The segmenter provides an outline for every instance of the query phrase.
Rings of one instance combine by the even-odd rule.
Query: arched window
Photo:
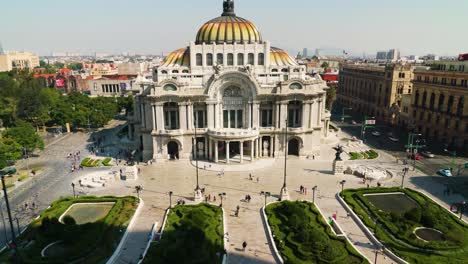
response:
[[[440,94],[439,97],[438,106],[437,110],[440,112],[444,111],[443,110],[443,103],[444,105],[445,98],[444,94]]]
[[[223,55],[222,53],[218,53],[217,56],[217,60],[216,60],[218,65],[222,65],[224,64]]]
[[[424,109],[426,106],[427,94],[426,90],[423,94],[421,105]]]
[[[253,53],[249,53],[248,56],[248,64],[253,65],[254,65],[254,54]]]
[[[419,91],[416,91],[414,103],[415,106],[418,106],[419,103],[419,99],[420,95]]]
[[[277,73],[278,71],[278,69],[272,69],[271,72]]]
[[[234,65],[234,55],[232,53],[228,53],[227,56],[227,65],[231,66]]]
[[[168,84],[164,86],[163,89],[165,91],[177,91],[177,87],[173,84]]]
[[[177,70],[173,70],[172,73],[174,74],[178,74],[180,72]]]
[[[189,73],[189,71],[187,70],[183,70],[182,73]]]
[[[299,69],[295,69],[292,71],[296,73],[300,72]]]
[[[196,55],[196,65],[198,66],[202,66],[202,54],[198,53]]]
[[[435,104],[435,95],[436,94],[432,93],[430,98],[430,102],[429,106],[430,110],[434,110]]]
[[[457,108],[457,115],[459,116],[463,116],[464,104],[464,96],[461,96],[459,99],[459,100]]]
[[[265,58],[264,53],[259,53],[258,56],[258,65],[264,65],[265,63]]]
[[[206,64],[209,66],[213,66],[213,54],[209,53],[206,55]]]
[[[240,53],[238,54],[237,55],[237,65],[239,66],[243,66],[244,64],[244,54]]]
[[[290,85],[290,89],[294,90],[298,89],[302,89],[302,85],[299,83],[293,83]]]
[[[290,71],[286,68],[284,68],[280,71],[284,73],[286,73]]]
[[[167,74],[167,71],[163,70],[162,72],[161,70],[161,74]]]

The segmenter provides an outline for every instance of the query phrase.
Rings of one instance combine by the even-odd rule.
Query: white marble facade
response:
[[[242,32],[244,20],[235,16],[232,1],[224,0],[224,15],[204,24],[197,36],[197,40],[185,48],[177,50],[170,54],[162,64],[153,70],[153,82],[141,83],[144,92],[136,97],[134,122],[131,126],[131,137],[140,143],[138,147],[144,160],[190,159],[195,157],[215,162],[232,163],[250,162],[260,158],[274,158],[285,153],[286,120],[288,120],[287,145],[289,154],[303,157],[320,155],[320,147],[328,133],[330,114],[325,109],[327,85],[319,76],[313,77],[305,75],[305,66],[300,66],[284,51],[270,46],[269,41],[262,41],[260,35],[251,23],[247,29],[247,33]],[[229,37],[221,37],[211,29],[204,39],[203,30],[209,29],[212,23],[228,23],[229,27],[233,26],[238,27],[241,31],[233,31]],[[257,38],[245,39],[246,34],[258,34]]]

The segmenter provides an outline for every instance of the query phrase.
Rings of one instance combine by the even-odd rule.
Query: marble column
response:
[[[156,118],[155,105],[153,104],[151,105],[152,123],[152,130],[155,131],[156,129]]]
[[[215,106],[215,115],[214,119],[215,125],[214,123],[215,128],[220,129],[218,128],[222,128],[221,120],[220,115],[221,115],[220,110],[221,107],[219,103],[216,103]]]
[[[308,103],[303,101],[302,106],[302,120],[301,127],[304,128],[308,128],[308,112],[309,108],[308,107]]]
[[[249,102],[247,108],[247,128],[252,128],[252,104],[253,103]]]
[[[240,163],[243,163],[243,143],[245,142],[241,141],[239,142],[240,152]]]
[[[214,112],[215,105],[211,103],[209,104],[207,104],[207,120],[208,128],[210,128],[211,129],[215,127],[215,119]]]
[[[312,128],[313,124],[312,120],[313,118],[313,100],[311,103],[310,101],[308,105],[309,109],[308,125],[308,128]]]
[[[280,102],[276,102],[275,107],[275,121],[274,119],[275,124],[275,128],[280,128],[281,126],[279,122],[280,122],[280,112],[281,106]]]
[[[260,150],[261,152],[260,147],[260,139],[257,139],[256,142],[256,149],[257,147],[256,158],[259,159],[260,157]]]
[[[207,157],[209,161],[210,161],[212,157],[212,153],[211,151],[212,147],[211,143],[212,143],[210,138],[208,136],[207,139],[207,149],[208,149],[207,153]]]
[[[163,103],[157,103],[156,106],[156,119],[157,129],[160,131],[164,130],[164,116],[163,107]]]
[[[187,105],[184,103],[179,103],[179,120],[180,124],[179,125],[181,130],[187,130]]]
[[[187,107],[187,129],[189,130],[193,130],[195,128],[194,123],[193,105],[194,104],[188,104]]]
[[[270,157],[274,157],[273,146],[274,143],[272,142],[274,142],[273,137],[275,136],[271,135],[273,136],[270,136],[270,143],[269,141],[270,146],[270,150],[269,155]]]
[[[285,123],[288,116],[287,110],[288,106],[288,102],[282,102],[281,105],[281,110],[279,124],[280,122],[280,128],[284,128],[286,127],[286,123]]]
[[[218,141],[215,140],[214,143],[215,144],[214,151],[215,152],[214,155],[214,162],[217,163],[219,162],[218,153]]]
[[[229,150],[230,152],[229,148],[230,142],[228,141],[225,142],[226,156],[226,163],[228,164],[230,163]]]

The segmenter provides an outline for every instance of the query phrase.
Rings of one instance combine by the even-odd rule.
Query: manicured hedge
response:
[[[366,259],[359,254],[344,238],[335,236],[328,225],[313,204],[306,202],[297,202],[283,201],[285,202],[271,204],[267,206],[266,213],[268,217],[268,221],[274,236],[275,243],[283,259],[286,264],[319,263],[353,264],[364,263],[368,263]]]
[[[134,197],[97,197],[89,196],[74,199],[69,197],[58,200],[52,203],[50,208],[46,209],[39,218],[30,223],[27,229],[18,239],[19,248],[22,263],[104,263],[112,255],[125,231],[138,205],[138,200]],[[59,217],[74,203],[99,203],[102,202],[113,202],[115,203],[108,215],[99,221],[82,225],[63,224],[58,221]],[[64,242],[66,253],[60,257],[41,257],[41,252],[44,247],[51,243],[60,240]],[[7,251],[0,255],[0,263],[13,263],[11,253]],[[35,241],[30,244],[29,241]]]
[[[197,205],[179,205],[170,210],[162,238],[160,242],[153,242],[144,260],[144,263],[214,263],[221,263],[224,253],[225,255],[223,236],[224,238],[223,217],[221,208],[204,203]]]
[[[351,156],[350,159],[351,160],[371,159],[375,159],[378,158],[378,154],[377,152],[373,150],[368,150],[370,151],[360,152],[350,152],[349,155]]]
[[[369,189],[350,189],[346,190],[341,194],[344,199],[353,210],[368,227],[375,232],[377,218],[380,224],[377,227],[377,238],[399,256],[411,263],[423,264],[427,263],[442,264],[449,263],[457,264],[468,263],[468,225],[462,222],[456,217],[424,195],[411,189],[389,188],[371,188]],[[402,192],[418,203],[419,206],[406,212],[402,215],[386,212],[373,205],[365,196],[365,194],[376,193],[391,193],[394,192]],[[433,228],[443,232],[448,240],[445,241],[423,241],[417,238],[413,232],[416,227],[424,227]]]

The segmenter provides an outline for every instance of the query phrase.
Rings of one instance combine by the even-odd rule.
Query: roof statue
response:
[[[236,16],[235,12],[234,11],[234,0],[224,0],[223,5],[223,12],[222,16]]]

